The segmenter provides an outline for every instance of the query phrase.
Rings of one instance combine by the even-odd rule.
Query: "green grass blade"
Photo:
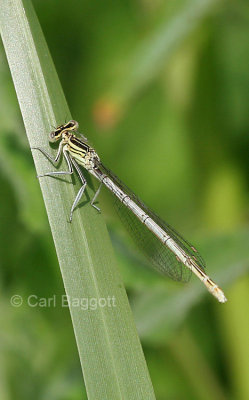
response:
[[[79,185],[71,185],[61,180],[47,177],[40,180],[41,187],[55,244],[66,292],[70,299],[115,299],[115,306],[109,307],[98,307],[94,310],[83,310],[80,304],[69,302],[71,315],[88,396],[89,399],[133,399],[154,399],[154,393],[124,288],[115,262],[111,245],[103,219],[88,203],[75,212],[73,224],[67,223],[69,210]],[[41,146],[51,153],[54,151],[48,146],[47,134],[53,126],[71,117],[54,67],[41,30],[30,1],[12,0],[2,0],[1,5],[0,24],[2,37],[22,114],[29,141],[32,147]],[[52,170],[51,164],[38,152],[33,151],[36,168],[39,174]],[[93,194],[93,189],[88,189],[87,194],[90,198]],[[65,35],[67,29],[61,27]],[[67,167],[63,161],[61,168]],[[72,180],[65,178],[68,183]]]

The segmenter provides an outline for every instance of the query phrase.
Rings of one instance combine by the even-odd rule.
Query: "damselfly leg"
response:
[[[77,172],[80,179],[82,183],[82,185],[77,194],[74,200],[73,204],[71,208],[70,215],[69,221],[72,222],[73,213],[79,202],[84,193],[85,189],[87,185],[87,182],[81,170],[78,165],[74,159],[72,159],[72,162],[74,167]]]
[[[44,155],[54,164],[58,163],[62,153],[66,160],[68,167],[68,171],[53,171],[40,175],[37,176],[38,178],[46,176],[62,175],[71,174],[69,175],[73,174],[72,159],[70,155],[67,151],[66,148],[61,145],[62,142],[61,142],[56,156],[54,160],[46,151],[39,147],[37,147],[31,148],[38,150]]]
[[[77,173],[82,184],[74,200],[73,204],[71,208],[69,220],[70,224],[72,221],[73,213],[81,199],[84,193],[87,183],[82,171],[76,161],[71,157],[66,148],[66,146],[63,147],[61,142],[55,159],[52,158],[46,151],[39,147],[31,148],[38,150],[50,160],[54,165],[58,162],[60,158],[62,153],[65,158],[68,165],[68,171],[53,171],[37,176],[39,178],[46,176],[66,175],[70,174],[71,176],[73,173],[73,166]],[[95,205],[94,203],[100,191],[102,185],[101,183],[90,203],[96,210],[100,212],[100,208]]]
[[[98,207],[94,204],[99,194],[103,184],[103,182],[101,182],[96,192],[95,193],[93,198],[92,199],[90,204],[96,209],[100,212],[100,208]]]

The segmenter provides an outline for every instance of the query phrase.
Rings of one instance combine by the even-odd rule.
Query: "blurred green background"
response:
[[[172,282],[141,266],[146,263],[134,250],[112,211],[112,205],[106,193],[101,194],[100,204],[105,215],[134,313],[157,399],[249,399],[249,260],[248,245],[249,235],[248,212],[249,183],[248,148],[249,61],[248,36],[249,6],[246,1],[214,1],[112,0],[100,2],[56,0],[49,2],[35,0],[34,5],[74,118],[79,121],[81,130],[95,146],[103,161],[113,171],[165,220],[171,224],[198,248],[206,261],[209,274],[223,287],[229,302],[219,305],[194,277],[188,285]],[[68,309],[58,307],[28,307],[25,301],[21,307],[11,307],[10,300],[16,293],[25,299],[33,293],[39,298],[60,297],[64,291],[40,190],[3,48],[1,46],[0,79],[0,186],[1,190],[0,227],[1,321],[0,400],[24,399],[75,400],[86,398],[84,386]]]

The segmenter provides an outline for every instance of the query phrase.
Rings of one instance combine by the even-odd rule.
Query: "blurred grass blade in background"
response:
[[[98,307],[93,310],[83,310],[80,304],[69,301],[70,310],[87,392],[89,399],[116,399],[154,399],[154,393],[124,288],[114,260],[113,252],[103,219],[89,204],[85,204],[76,214],[72,225],[67,223],[68,209],[78,188],[57,179],[48,179],[42,179],[41,187],[53,236],[67,296],[72,300],[82,299],[95,300],[111,298],[115,300],[112,307]],[[2,0],[1,4],[0,23],[1,33],[29,141],[32,147],[42,147],[48,149],[48,134],[53,126],[63,122],[70,114],[55,70],[40,27],[30,1],[26,0]],[[42,174],[48,170],[49,163],[36,152],[34,158],[38,173]],[[88,188],[87,194],[90,199],[94,191]]]
[[[173,17],[168,18],[169,11],[167,1],[162,6],[160,21],[153,30],[149,32],[143,40],[132,50],[130,55],[126,56],[122,73],[118,75],[118,80],[113,82],[112,86],[103,98],[107,98],[115,103],[118,110],[128,106],[141,90],[157,78],[174,52],[182,45],[191,34],[212,11],[220,1],[210,0],[187,0],[189,1],[179,3],[179,8]]]

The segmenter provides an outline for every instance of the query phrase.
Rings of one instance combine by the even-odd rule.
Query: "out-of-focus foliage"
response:
[[[247,308],[249,303],[248,200],[249,91],[248,4],[241,0],[235,2],[150,0],[93,2],[89,0],[83,2],[58,0],[53,2],[34,1],[35,7],[74,118],[79,121],[81,130],[95,146],[105,163],[149,205],[197,246],[206,260],[208,271],[224,288],[229,302],[225,305],[217,304],[195,280],[186,286],[167,281],[144,268],[115,218],[109,196],[104,192],[100,200],[108,222],[140,332],[157,399],[249,399],[249,317]],[[54,307],[11,307],[10,302],[11,295],[18,294],[26,298],[32,294],[45,298],[62,296],[63,291],[52,241],[25,136],[15,95],[4,54],[1,49],[0,76],[1,89],[0,94],[0,185],[1,191],[0,226],[1,320],[0,399],[82,399],[82,379],[68,311],[58,305]]]

